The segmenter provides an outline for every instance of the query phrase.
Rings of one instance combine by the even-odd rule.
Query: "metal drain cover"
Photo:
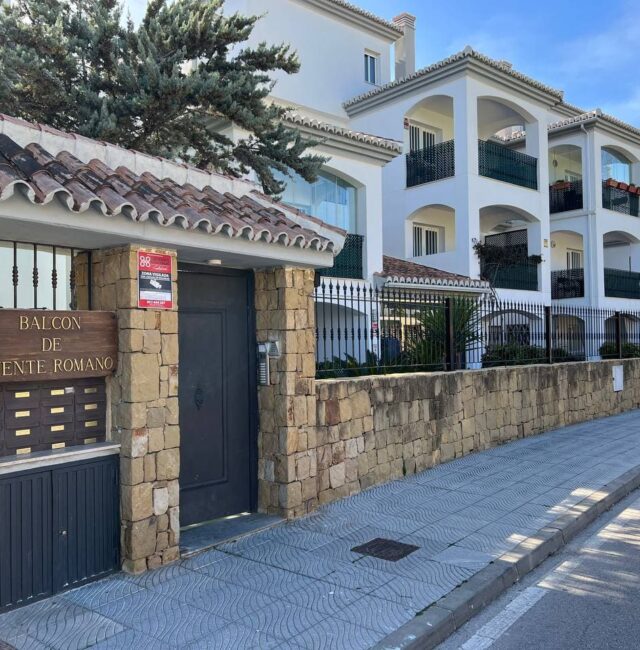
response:
[[[393,562],[397,561],[405,557],[419,549],[420,547],[388,539],[380,538],[376,538],[364,544],[351,549],[353,552]]]

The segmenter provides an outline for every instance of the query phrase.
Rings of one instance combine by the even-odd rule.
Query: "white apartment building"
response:
[[[640,197],[634,183],[640,184],[640,130],[597,111],[586,112],[565,102],[563,92],[515,71],[508,62],[493,60],[469,48],[421,70],[415,71],[415,19],[406,13],[389,22],[342,0],[227,0],[228,9],[248,14],[265,14],[254,30],[253,41],[288,42],[300,55],[301,71],[296,76],[279,75],[272,99],[293,108],[292,120],[310,135],[327,137],[320,150],[332,157],[321,179],[313,188],[299,178],[289,184],[284,200],[364,238],[364,279],[382,270],[382,253],[444,272],[490,281],[501,298],[549,304],[552,299],[622,310],[640,297]],[[482,261],[473,246],[479,241],[491,255]],[[327,201],[329,184],[334,183],[337,205]]]

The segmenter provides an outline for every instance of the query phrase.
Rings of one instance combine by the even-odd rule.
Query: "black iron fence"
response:
[[[584,269],[568,269],[570,270],[551,271],[551,285],[552,299],[564,299],[584,297],[585,286],[584,279]]]
[[[338,278],[363,279],[363,247],[364,239],[363,235],[349,234],[346,237],[344,246],[340,253],[334,259],[334,265],[330,268],[318,269],[317,274],[321,276]]]
[[[75,256],[82,251],[67,247],[11,241],[0,240],[0,308],[25,308],[66,310],[76,308],[76,267],[73,262]],[[87,267],[89,274],[91,265]]]
[[[549,187],[550,213],[557,213],[574,210],[583,209],[583,188],[582,181],[567,182],[555,183]]]
[[[454,176],[455,168],[454,139],[411,152],[406,155],[406,186],[410,187]]]
[[[479,140],[479,175],[537,190],[538,185],[537,178],[537,159],[526,154],[516,151],[496,142]]]
[[[500,301],[484,294],[473,296],[448,295],[417,290],[383,288],[326,279],[317,287],[315,297],[317,337],[317,377],[322,378],[412,372],[486,368],[490,367],[640,356],[640,310],[623,312],[583,307]]]
[[[603,208],[611,210],[636,217],[640,216],[640,196],[636,191],[630,192],[627,186],[620,187],[618,183],[609,181],[603,181]]]

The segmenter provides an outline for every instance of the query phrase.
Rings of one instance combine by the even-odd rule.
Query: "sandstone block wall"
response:
[[[304,429],[309,452],[311,441],[315,442],[315,490],[307,489],[300,510],[306,511],[380,483],[422,470],[469,453],[566,425],[617,413],[640,406],[640,360],[571,363],[547,366],[526,366],[445,373],[404,374],[347,379],[316,381],[316,426],[310,425]],[[624,364],[625,386],[623,392],[613,392],[612,366]]]
[[[271,362],[271,384],[258,388],[259,410],[258,465],[259,507],[262,512],[277,513],[289,517],[301,515],[307,511],[309,500],[317,495],[316,441],[313,437],[316,413],[315,366],[315,332],[313,295],[314,270],[284,268],[255,272],[255,295],[257,338],[258,343],[278,340],[281,346],[281,357]]]
[[[123,569],[132,572],[139,572],[176,560],[179,556],[179,496],[180,440],[178,398],[178,318],[177,307],[172,311],[137,308],[137,246],[128,246],[92,252],[92,309],[115,311],[118,317],[119,343],[118,369],[109,383],[111,407],[111,439],[121,444],[121,520]],[[86,258],[80,258],[76,266],[79,306],[86,309],[86,291],[81,290],[87,279]],[[157,249],[156,252],[169,253],[174,257],[173,272],[174,305],[177,305],[177,264],[175,251]]]

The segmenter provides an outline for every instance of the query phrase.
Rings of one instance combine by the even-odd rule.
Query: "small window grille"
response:
[[[425,255],[431,255],[439,253],[439,234],[438,229],[431,227],[420,225],[414,225],[413,230],[413,257],[419,257]]]
[[[436,144],[436,134],[422,126],[411,124],[409,125],[410,148],[411,152],[423,150],[433,146]]]

